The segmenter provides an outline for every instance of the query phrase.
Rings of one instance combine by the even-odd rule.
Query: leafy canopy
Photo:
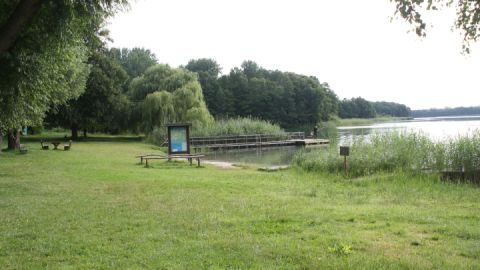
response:
[[[396,4],[396,12],[395,14],[401,17],[414,26],[417,35],[422,36],[426,36],[426,28],[427,24],[424,20],[423,14],[431,10],[437,10],[442,8],[455,6],[456,10],[457,16],[454,26],[460,31],[463,36],[463,50],[468,54],[470,50],[469,48],[471,42],[476,42],[480,36],[480,28],[479,24],[480,20],[480,1],[476,0],[390,0]]]

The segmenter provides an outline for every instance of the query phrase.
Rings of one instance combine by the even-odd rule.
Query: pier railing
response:
[[[190,142],[193,147],[198,147],[216,145],[230,145],[253,144],[262,144],[270,142],[276,142],[292,140],[298,139],[299,140],[305,139],[305,132],[285,132],[287,133],[275,134],[261,134],[245,135],[225,136],[203,137],[191,137]]]

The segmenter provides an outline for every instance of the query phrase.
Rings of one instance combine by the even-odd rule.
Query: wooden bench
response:
[[[193,162],[193,158],[197,160],[197,166],[200,167],[200,160],[205,156],[202,154],[175,154],[171,155],[149,155],[137,156],[141,158],[141,162],[142,164],[144,159],[145,161],[145,167],[148,167],[148,160],[155,160],[168,159],[166,160],[177,159],[186,158],[189,162],[191,166]]]
[[[146,158],[151,157],[167,157],[163,154],[161,155],[159,154],[148,154],[144,155],[136,156],[136,158],[140,158],[140,163],[143,164],[143,160]]]

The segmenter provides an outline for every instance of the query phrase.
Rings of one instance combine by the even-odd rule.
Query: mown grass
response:
[[[432,176],[411,176],[403,173],[373,175],[349,180],[339,176],[290,170],[268,173],[248,169],[224,170],[208,166],[197,168],[182,162],[154,162],[152,168],[143,168],[133,156],[158,151],[157,147],[137,142],[111,142],[75,142],[71,151],[41,151],[36,142],[30,144],[29,154],[23,155],[11,152],[0,155],[0,266],[4,269],[293,269],[480,269],[480,188],[471,185],[445,183]]]

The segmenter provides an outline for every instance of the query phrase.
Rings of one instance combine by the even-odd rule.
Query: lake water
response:
[[[356,136],[368,136],[374,133],[383,133],[392,131],[407,132],[421,132],[429,136],[435,140],[442,140],[460,135],[466,135],[480,128],[480,116],[463,116],[461,117],[448,117],[418,118],[411,120],[387,123],[383,123],[361,126],[346,126],[337,128],[339,144],[348,144]],[[304,147],[289,146],[287,147],[278,147],[221,151],[208,152],[206,158],[210,160],[217,160],[240,164],[253,164],[261,166],[270,166],[289,165],[295,153]],[[307,151],[321,151],[325,147],[315,147],[313,148],[307,148]]]
[[[340,144],[348,144],[356,136],[367,136],[373,133],[382,133],[394,131],[403,132],[420,132],[427,135],[434,140],[439,141],[454,137],[461,135],[467,135],[480,128],[480,116],[460,116],[452,117],[415,118],[411,120],[388,123],[382,123],[364,126],[353,126],[337,127],[338,137]]]
[[[289,165],[294,156],[296,152],[303,148],[295,146],[284,146],[282,147],[270,147],[256,148],[233,150],[223,150],[213,151],[206,154],[206,160],[215,160],[229,162],[237,164],[250,164],[262,166],[280,166]]]

